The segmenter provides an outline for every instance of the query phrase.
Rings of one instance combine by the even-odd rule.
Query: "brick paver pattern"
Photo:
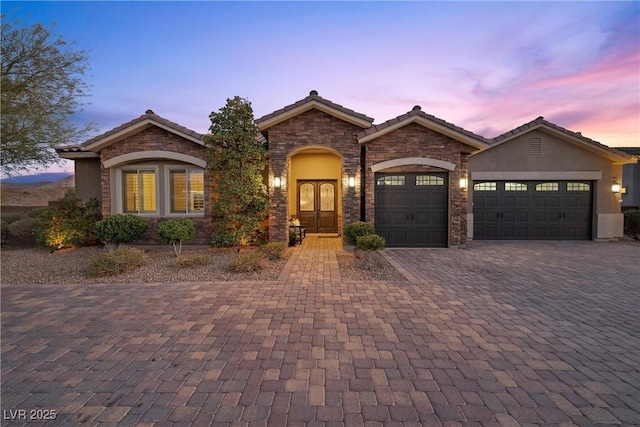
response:
[[[277,281],[209,283],[2,286],[2,395],[3,425],[205,426],[322,425],[330,426],[529,425],[640,425],[640,248],[628,245],[596,242],[474,242],[466,249],[386,249],[384,255],[408,279],[403,282],[361,282],[342,279],[338,264],[342,246],[337,238],[309,236],[295,251]],[[27,415],[43,416],[36,409],[56,410],[56,420],[41,423],[16,419],[23,409]]]

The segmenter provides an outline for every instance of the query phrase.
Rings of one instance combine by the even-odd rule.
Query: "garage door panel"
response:
[[[440,247],[447,245],[448,221],[448,196],[446,183],[447,177],[446,173],[435,174],[393,173],[395,174],[376,173],[375,204],[375,222],[376,232],[386,239],[388,247],[405,246]],[[402,175],[402,179],[394,179],[385,177]],[[392,182],[402,182],[404,185],[387,185]],[[418,177],[421,181],[417,185]]]
[[[479,191],[474,190],[473,199],[474,221],[474,238],[479,239],[591,239],[592,230],[592,204],[593,196],[590,183],[571,183],[563,182],[528,181],[519,183],[508,183],[498,182],[494,184],[484,183],[478,186]]]

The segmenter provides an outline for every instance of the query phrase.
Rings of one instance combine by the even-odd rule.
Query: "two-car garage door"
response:
[[[520,181],[516,182],[500,181],[475,181],[473,191],[474,239],[511,240],[590,240],[592,235],[592,202],[593,198],[592,181]]]

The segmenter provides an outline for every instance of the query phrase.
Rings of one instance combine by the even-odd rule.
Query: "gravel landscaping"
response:
[[[206,265],[178,268],[175,264],[176,258],[172,248],[164,246],[157,247],[145,247],[146,259],[143,266],[131,272],[115,276],[101,277],[91,277],[89,273],[90,264],[106,252],[100,247],[90,247],[52,252],[42,249],[11,247],[3,247],[1,254],[1,265],[0,276],[2,284],[70,284],[93,283],[151,283],[271,280],[276,280],[288,259],[266,262],[262,271],[238,273],[229,270],[229,266],[239,253],[234,249],[200,248],[184,247],[182,256],[206,255],[211,262]],[[337,256],[343,279],[370,281],[376,280],[401,281],[407,280],[399,273],[379,254],[373,254],[374,260],[367,269],[362,269],[361,262],[352,252],[344,251]],[[296,248],[288,248],[286,255],[290,254]]]

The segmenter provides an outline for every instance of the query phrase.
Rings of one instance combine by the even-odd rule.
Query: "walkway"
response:
[[[387,250],[387,256],[412,277],[401,283],[341,281],[337,263],[339,240],[314,236],[298,247],[279,280],[254,282],[2,286],[2,394],[3,426],[61,425],[148,426],[414,426],[640,425],[640,289],[638,285],[640,248],[618,244],[583,242],[480,243],[467,249]],[[29,418],[55,414],[55,420],[39,423]]]

